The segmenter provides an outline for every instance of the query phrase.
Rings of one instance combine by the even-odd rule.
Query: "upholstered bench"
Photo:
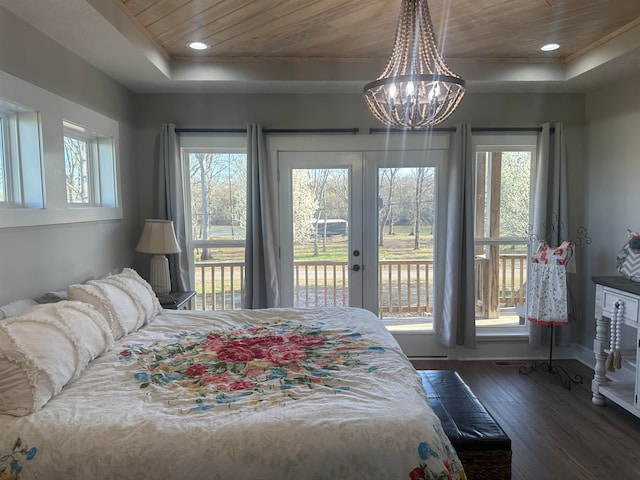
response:
[[[511,480],[511,440],[462,379],[457,372],[448,370],[419,370],[423,385],[433,409],[441,421],[444,430],[456,450],[470,480]]]

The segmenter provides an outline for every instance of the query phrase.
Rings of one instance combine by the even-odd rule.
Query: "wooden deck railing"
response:
[[[525,288],[527,273],[527,254],[500,254],[497,272],[492,268],[490,260],[484,257],[476,257],[475,266],[476,313],[481,318],[499,318],[499,308],[523,306],[527,297]]]
[[[400,261],[382,260],[378,264],[378,282],[379,316],[383,317],[394,316],[388,314],[406,314],[411,313],[421,315],[432,313],[433,286],[432,282],[433,276],[433,260],[404,260]]]
[[[232,310],[242,308],[242,297],[244,290],[244,281],[245,273],[244,262],[196,262],[194,266],[195,288],[197,293],[195,299],[195,308],[199,310]]]
[[[380,317],[385,317],[410,314],[425,315],[432,313],[433,305],[433,260],[380,260],[378,267],[378,292]],[[505,307],[524,305],[525,296],[526,266],[526,254],[500,254],[498,276],[490,268],[488,259],[476,258],[476,303],[479,316],[491,319],[491,313]],[[294,307],[331,306],[348,306],[348,263],[341,261],[294,261]],[[195,262],[196,309],[209,310],[241,309],[244,289],[244,262]]]

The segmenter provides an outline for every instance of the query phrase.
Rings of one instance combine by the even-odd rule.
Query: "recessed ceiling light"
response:
[[[204,50],[208,48],[210,46],[202,42],[195,41],[187,43],[187,46],[195,50]]]
[[[548,52],[549,51],[554,51],[560,48],[560,45],[556,43],[550,43],[542,46],[540,49],[542,51]]]

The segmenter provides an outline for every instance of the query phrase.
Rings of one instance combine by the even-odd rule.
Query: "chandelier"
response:
[[[393,50],[386,67],[378,79],[364,86],[364,94],[367,105],[378,120],[393,127],[416,129],[436,125],[451,115],[460,102],[465,92],[465,81],[448,68],[439,52],[426,0],[402,0],[401,12],[398,22]]]

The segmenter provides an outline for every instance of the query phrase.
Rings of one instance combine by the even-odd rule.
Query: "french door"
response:
[[[280,152],[278,159],[280,168],[280,200],[281,276],[282,280],[281,301],[284,306],[312,307],[335,306],[364,306],[363,293],[363,276],[365,272],[363,244],[362,152]]]
[[[313,307],[332,306],[352,306],[366,308],[378,316],[397,339],[405,352],[412,356],[444,356],[446,351],[438,341],[439,319],[433,308],[437,291],[436,273],[438,233],[437,225],[439,197],[438,178],[439,166],[447,154],[448,140],[441,148],[389,149],[389,145],[367,145],[361,140],[345,141],[344,137],[309,137],[306,142],[294,137],[289,144],[278,138],[279,148],[271,146],[271,158],[278,158],[281,300],[283,306]]]

